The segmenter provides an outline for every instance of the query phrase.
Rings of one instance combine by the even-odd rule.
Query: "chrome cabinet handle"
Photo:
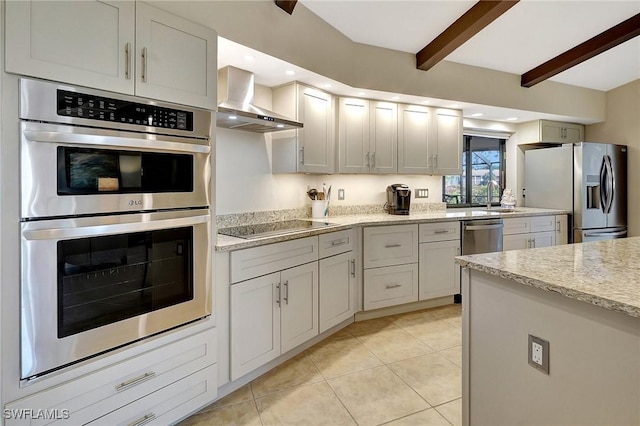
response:
[[[401,244],[388,244],[384,246],[386,247],[384,248],[393,248],[400,247],[403,245]]]
[[[356,275],[355,259],[351,259],[350,261],[351,271],[351,275],[354,279]]]
[[[149,371],[140,376],[134,378],[116,385],[115,388],[118,392],[128,389],[144,382],[156,376],[156,373],[153,371]]]
[[[156,416],[152,411],[141,418],[133,422],[128,424],[127,426],[141,426],[150,422],[156,418]]]
[[[131,43],[126,43],[125,46],[125,78],[127,79],[131,79]]]
[[[395,283],[393,284],[388,284],[384,287],[387,289],[391,289],[396,288],[403,286],[400,284]]]
[[[331,242],[331,246],[339,246],[348,243],[348,239],[343,239],[341,240],[335,240]]]
[[[437,169],[438,157],[438,155],[434,155],[433,158],[433,168],[436,169]]]
[[[286,280],[283,285],[284,285],[284,298],[285,304],[289,305],[288,304],[288,299],[289,301],[288,295],[289,291],[288,288],[289,290],[288,284],[289,286],[288,280]]]
[[[141,54],[142,58],[142,63],[141,78],[142,82],[146,82],[147,80],[147,49],[148,48],[144,47]]]
[[[304,165],[304,147],[303,145],[300,149],[300,160],[299,162]]]
[[[371,167],[375,167],[375,152],[371,154]]]
[[[280,306],[281,308],[281,286],[279,282],[277,285],[276,283],[276,287],[277,293],[276,302],[279,308]]]
[[[536,241],[534,237],[533,239],[531,239],[532,244],[532,248],[535,248],[536,246]]]
[[[560,232],[561,228],[561,222],[559,219],[556,223],[556,232]]]
[[[370,167],[370,154],[368,151],[366,155],[365,154],[366,162],[366,166],[369,167]]]
[[[449,233],[449,230],[437,230],[433,233],[438,234],[444,234]]]

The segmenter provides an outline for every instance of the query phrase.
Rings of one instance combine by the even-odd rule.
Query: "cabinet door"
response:
[[[304,124],[303,128],[298,130],[298,147],[301,151],[301,162],[298,172],[317,173],[334,173],[334,157],[335,153],[334,144],[335,139],[333,131],[333,99],[330,94],[311,88],[300,85],[298,89],[298,120]]]
[[[428,147],[430,136],[430,124],[431,116],[429,108],[416,106],[404,105],[400,105],[398,115],[398,173],[405,174],[427,174],[432,172],[431,164],[428,158]]]
[[[562,123],[550,121],[542,120],[540,122],[540,142],[564,142],[564,129]]]
[[[217,35],[215,31],[186,20],[141,2],[136,2],[136,95],[215,110],[217,102]]]
[[[280,272],[268,275],[231,285],[231,319],[231,379],[235,380],[280,355],[280,282]]]
[[[284,353],[305,342],[318,334],[318,262],[313,262],[286,270],[281,272],[281,352]]]
[[[567,215],[556,215],[555,218],[556,225],[555,232],[555,245],[568,244],[568,222]]]
[[[6,71],[14,73],[129,94],[134,93],[133,64],[135,10],[133,1],[7,1],[6,5]]]
[[[339,255],[320,260],[319,265],[319,332],[321,333],[349,318],[353,316],[355,312],[355,261],[351,252],[347,252]]]
[[[437,111],[435,115],[435,139],[436,149],[428,155],[432,156],[433,174],[440,175],[453,175],[461,173],[462,145],[462,118],[459,112],[451,111]],[[430,146],[435,145],[431,142]]]
[[[369,103],[365,100],[341,98],[339,105],[339,173],[369,173]]]
[[[455,264],[454,257],[460,255],[460,244],[459,240],[446,241],[420,244],[419,251],[419,299],[422,300],[452,295],[460,292],[460,271],[459,266]]]
[[[503,235],[503,251],[515,250],[524,249],[530,248],[530,234],[526,233],[526,234]]]
[[[364,270],[364,310],[374,309],[418,301],[418,263],[411,264],[370,269]]]
[[[555,245],[555,231],[549,231],[545,232],[541,232],[535,233],[530,234],[531,242],[529,247],[533,248],[547,247]]]
[[[370,123],[370,169],[371,173],[380,174],[397,173],[397,104],[382,102],[371,102]]]
[[[564,143],[575,143],[584,141],[583,132],[583,126],[575,124],[571,124],[567,123],[564,128]]]

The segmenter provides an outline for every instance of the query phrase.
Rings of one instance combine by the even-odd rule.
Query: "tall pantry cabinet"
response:
[[[217,35],[215,31],[196,24],[144,3],[131,1],[92,1],[70,2],[28,1],[6,1],[6,68],[8,72],[120,93],[135,95],[210,109],[216,109]]]

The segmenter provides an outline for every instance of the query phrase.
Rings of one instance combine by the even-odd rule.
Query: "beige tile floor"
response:
[[[354,323],[182,422],[179,426],[212,425],[418,425],[461,425],[461,315],[460,304],[441,307]]]

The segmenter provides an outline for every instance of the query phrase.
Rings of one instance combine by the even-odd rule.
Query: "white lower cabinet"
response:
[[[168,424],[177,421],[208,402],[214,400],[217,394],[216,345],[216,330],[202,332],[62,384],[53,388],[26,397],[6,405],[4,410],[47,410],[58,415],[56,419],[28,418],[5,420],[7,425],[30,425],[55,423],[60,425],[103,424]]]
[[[231,285],[231,380],[235,380],[318,334],[318,265],[317,261]]]
[[[418,301],[418,263],[410,264],[369,269],[364,270],[364,281],[365,285],[364,294],[364,310],[374,309]]]
[[[555,216],[532,216],[534,217],[512,218],[504,219],[503,251],[552,246],[556,244],[557,222]]]
[[[419,245],[419,300],[425,300],[433,298],[448,296],[459,293],[460,287],[460,271],[459,266],[455,264],[455,256],[460,255],[460,239],[455,240],[423,243]]]
[[[319,331],[321,333],[349,318],[354,315],[356,307],[356,289],[355,285],[356,271],[355,259],[351,251],[323,259],[319,260],[319,276],[320,280],[319,297]]]

